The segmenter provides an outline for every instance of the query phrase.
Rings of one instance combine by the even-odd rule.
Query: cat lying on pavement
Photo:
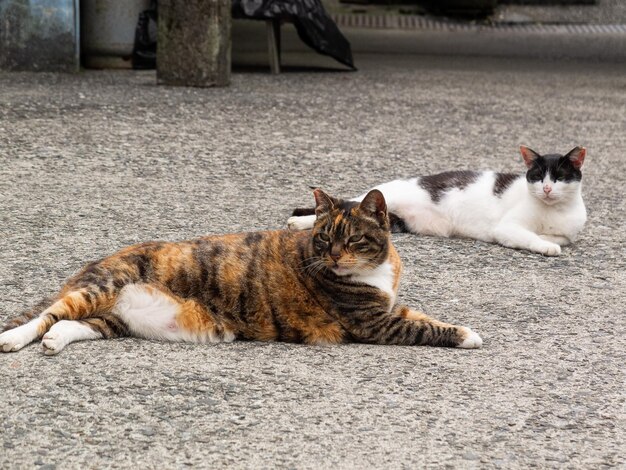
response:
[[[482,347],[482,338],[469,328],[445,323],[396,302],[402,264],[391,242],[385,201],[381,191],[373,190],[359,203],[337,200],[318,189],[314,192],[318,219],[312,232],[269,231],[209,236],[181,242],[147,242],[125,248],[110,256],[88,264],[62,287],[56,295],[39,303],[29,311],[9,321],[0,335],[0,352],[17,351],[39,338],[45,355],[56,355],[71,342],[128,336],[155,339],[206,343],[236,340],[280,341],[311,344],[333,344],[353,342],[392,345],[427,345],[473,349]]]
[[[383,193],[388,207],[392,231],[448,237],[458,236],[496,243],[512,248],[523,249],[549,256],[558,256],[561,252],[561,247],[574,242],[586,221],[586,210],[581,193],[581,171],[586,153],[585,148],[577,146],[565,155],[555,154],[541,155],[527,147],[521,145],[520,150],[527,168],[526,174],[499,173],[491,171],[452,171],[409,179],[399,179],[374,187]],[[293,215],[288,221],[288,227],[293,230],[311,229],[316,219],[313,209],[294,209]],[[363,199],[363,195],[351,200],[358,202]]]

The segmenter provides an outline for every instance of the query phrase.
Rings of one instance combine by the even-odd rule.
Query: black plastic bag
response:
[[[135,35],[134,45],[132,55],[132,65],[134,69],[152,69],[156,68],[157,27],[157,7],[156,0],[153,0],[149,8],[139,14]]]
[[[233,0],[232,6],[233,18],[265,20],[275,19],[292,22],[294,25],[301,40],[319,53],[332,57],[339,62],[355,70],[350,44],[324,9],[320,0]]]

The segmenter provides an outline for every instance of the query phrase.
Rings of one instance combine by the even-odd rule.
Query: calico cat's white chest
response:
[[[388,261],[387,261],[376,268],[362,273],[352,274],[351,279],[357,282],[365,284],[380,289],[390,297],[392,306],[395,301],[395,293],[394,289],[395,279],[395,271],[393,265]]]

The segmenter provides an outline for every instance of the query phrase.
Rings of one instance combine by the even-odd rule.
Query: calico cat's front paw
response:
[[[546,256],[559,256],[561,253],[561,248],[558,244],[546,241],[543,241],[530,247],[531,251],[536,252],[542,254]]]
[[[462,331],[463,339],[457,346],[458,348],[469,349],[477,349],[482,347],[483,342],[481,337],[477,333],[466,327],[459,327]]]

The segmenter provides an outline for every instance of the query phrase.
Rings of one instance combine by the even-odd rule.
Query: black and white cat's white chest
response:
[[[547,205],[529,196],[524,208],[520,211],[520,215],[518,219],[519,223],[530,230],[540,235],[550,235],[566,237],[571,243],[575,240],[578,234],[585,224],[587,216],[586,209],[581,194],[577,194],[576,196],[560,204],[552,205]]]

